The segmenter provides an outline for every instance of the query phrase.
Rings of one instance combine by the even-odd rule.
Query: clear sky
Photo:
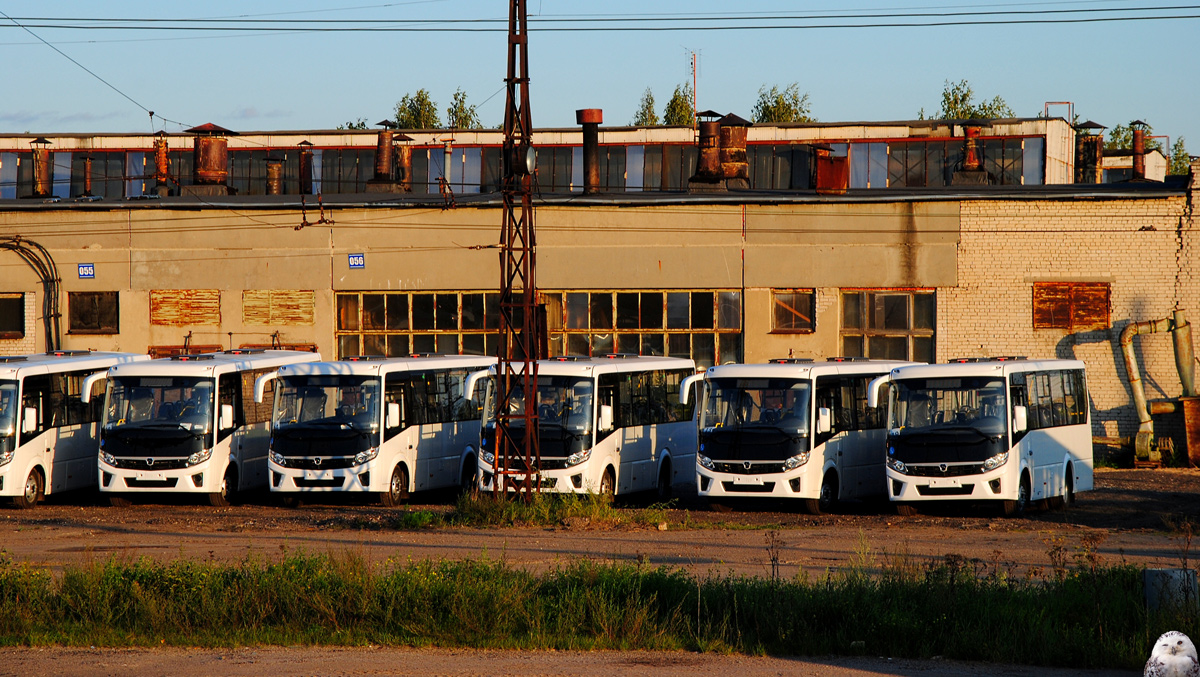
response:
[[[1000,95],[1019,116],[1036,116],[1048,101],[1071,101],[1078,116],[1110,127],[1140,118],[1173,142],[1182,134],[1192,155],[1200,152],[1200,18],[1047,24],[1054,19],[1089,20],[1115,16],[1200,16],[1200,6],[1168,1],[1150,5],[1177,9],[1152,11],[1137,3],[1097,0],[1003,3],[968,0],[848,0],[844,3],[609,0],[592,4],[562,0],[529,0],[531,108],[534,127],[574,126],[577,108],[603,108],[605,125],[628,125],[647,86],[653,91],[659,113],[676,85],[691,80],[691,53],[698,54],[698,107],[749,117],[760,86],[796,84],[809,95],[812,115],[826,122],[905,120],[937,110],[945,81],[968,80],[980,100]],[[392,116],[396,101],[424,87],[444,112],[455,89],[463,88],[486,126],[498,125],[503,115],[506,39],[503,23],[438,23],[448,20],[507,18],[508,3],[497,0],[423,0],[399,2],[308,0],[169,2],[0,2],[0,10],[113,86],[119,93],[21,28],[0,17],[0,56],[6,65],[0,132],[170,132],[208,121],[237,131],[327,129],[361,117],[370,123]],[[1038,21],[992,25],[799,28],[806,25],[923,23],[954,21]],[[119,23],[115,19],[231,19],[221,24]],[[406,32],[303,31],[299,28],[356,28],[405,27]],[[432,21],[428,23],[335,23],[349,20]],[[565,31],[561,28],[601,27],[651,30]],[[192,30],[198,26],[240,28],[237,32]],[[721,30],[666,30],[689,26],[720,26]],[[447,28],[496,29],[492,32],[434,31]],[[63,19],[94,19],[71,23],[87,29],[65,29]],[[1067,116],[1067,106],[1055,106],[1051,115]],[[309,21],[313,23],[252,23],[248,21]],[[150,120],[145,108],[170,121]]]

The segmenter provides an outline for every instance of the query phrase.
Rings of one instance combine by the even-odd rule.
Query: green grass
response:
[[[948,658],[1038,665],[1137,668],[1154,638],[1169,628],[1200,636],[1200,621],[1194,613],[1147,613],[1141,598],[1141,570],[1131,566],[1104,567],[1085,557],[1058,560],[1050,569],[1018,576],[998,563],[980,563],[953,556],[931,564],[919,564],[902,553],[877,559],[864,544],[846,569],[812,578],[698,577],[679,570],[631,565],[580,562],[536,574],[496,561],[370,563],[356,555],[283,554],[277,561],[119,560],[68,566],[56,574],[6,558],[0,561],[0,645],[215,646],[279,644],[394,645],[553,649],[679,649],[791,655],[858,654]]]

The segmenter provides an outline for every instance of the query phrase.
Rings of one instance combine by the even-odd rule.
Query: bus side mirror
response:
[[[693,384],[703,381],[705,374],[701,373],[686,377],[682,380],[680,388],[680,404],[685,405],[689,404],[690,395]]]
[[[389,402],[386,406],[385,428],[389,429],[393,429],[401,426],[400,407],[399,403],[395,402]]]
[[[228,430],[234,428],[234,415],[233,406],[228,404],[222,404],[220,407],[220,413],[218,425],[220,430]]]
[[[37,420],[37,409],[33,407],[26,407],[23,411],[23,416],[21,430],[22,433],[32,433],[36,431],[38,427]]]
[[[1028,426],[1027,415],[1027,407],[1022,405],[1018,405],[1013,407],[1013,432],[1017,433],[1026,431]]]
[[[604,431],[610,430],[613,426],[613,409],[611,405],[600,405],[599,422],[599,430]]]
[[[830,432],[832,428],[831,423],[832,417],[830,408],[825,407],[820,407],[818,410],[816,427],[818,434],[826,433]]]
[[[267,383],[278,378],[278,370],[260,375],[255,381],[254,386],[254,399],[256,403],[262,403],[265,394],[265,390]]]

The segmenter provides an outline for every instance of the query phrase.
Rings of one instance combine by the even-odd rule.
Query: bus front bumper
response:
[[[806,482],[804,477],[806,466],[801,466],[789,471],[778,473],[744,474],[720,472],[697,465],[697,492],[700,497],[765,497],[806,499],[811,498],[818,498],[820,482]]]
[[[213,457],[192,466],[155,471],[151,465],[146,469],[135,470],[116,467],[102,460],[98,460],[99,484],[101,492],[122,493],[179,493],[204,494],[217,492],[223,479],[224,467],[217,467]]]
[[[282,493],[335,492],[341,491],[352,492],[379,492],[386,491],[389,477],[385,477],[380,463],[375,460],[345,468],[327,469],[301,469],[285,467],[276,463],[274,459],[268,459],[268,466],[270,492]]]
[[[897,502],[972,500],[1015,500],[1017,493],[1017,481],[1004,478],[1006,466],[985,473],[945,477],[933,477],[902,474],[889,467],[886,471],[888,497],[892,501]]]

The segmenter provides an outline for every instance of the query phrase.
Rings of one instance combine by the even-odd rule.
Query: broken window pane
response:
[[[413,328],[419,330],[429,330],[435,328],[434,313],[434,296],[431,294],[415,294],[411,297],[412,309],[412,320]],[[430,352],[428,351],[417,351],[420,352]]]
[[[624,329],[635,329],[639,327],[639,295],[636,293],[616,293],[617,319],[617,328]]]
[[[714,310],[712,292],[691,292],[691,327],[695,329],[709,329],[713,328]]]
[[[663,326],[663,294],[651,292],[649,293],[641,293],[640,306],[641,328],[646,329],[661,329]]]
[[[406,330],[409,328],[408,303],[409,298],[407,294],[392,294],[387,297],[386,312],[387,329],[392,330]]]

